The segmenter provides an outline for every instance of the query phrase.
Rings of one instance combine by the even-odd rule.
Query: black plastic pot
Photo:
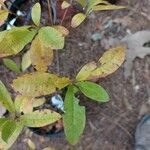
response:
[[[38,135],[51,138],[52,137],[64,137],[64,130],[61,130],[57,132],[55,132],[55,128],[54,128],[51,130],[47,132],[43,133],[42,128],[29,128],[32,132]]]

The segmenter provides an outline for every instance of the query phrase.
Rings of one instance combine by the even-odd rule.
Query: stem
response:
[[[49,20],[51,25],[53,22],[52,23],[52,18],[51,5],[49,0],[47,0],[48,8],[49,19],[51,20]]]
[[[60,25],[62,25],[64,21],[69,8],[69,6],[65,11],[63,15],[63,17],[61,21]],[[69,0],[71,1],[68,3],[72,4],[73,0]]]

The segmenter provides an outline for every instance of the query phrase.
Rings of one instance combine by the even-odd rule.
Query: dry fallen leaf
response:
[[[128,35],[121,41],[125,43],[126,43],[127,47],[128,47],[126,53],[125,71],[125,77],[128,77],[131,73],[132,65],[132,61],[137,57],[143,58],[147,55],[150,54],[150,48],[148,47],[144,47],[144,44],[150,42],[150,31],[148,30],[142,30],[144,31],[140,31],[130,35]]]

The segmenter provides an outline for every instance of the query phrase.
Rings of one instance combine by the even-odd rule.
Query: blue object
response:
[[[58,95],[53,96],[51,99],[52,106],[57,107],[55,108],[59,109],[64,112],[64,104],[63,100],[61,96],[57,94]]]

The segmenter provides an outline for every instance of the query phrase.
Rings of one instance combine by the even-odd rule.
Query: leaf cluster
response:
[[[14,100],[12,100],[11,96],[2,82],[0,80],[0,101],[10,113],[9,118],[0,118],[0,141],[6,150],[12,145],[18,137],[24,126],[33,127],[41,127],[55,122],[61,118],[63,118],[64,128],[67,140],[73,145],[77,143],[85,128],[86,116],[86,112],[85,107],[80,105],[80,100],[76,97],[78,91],[90,99],[99,102],[107,102],[111,99],[104,88],[98,84],[92,82],[93,80],[105,77],[116,71],[122,64],[125,58],[125,46],[119,46],[112,48],[105,52],[101,58],[96,62],[90,62],[82,67],[74,79],[71,79],[67,77],[61,77],[55,74],[48,73],[47,68],[53,61],[53,50],[63,49],[65,44],[65,38],[69,33],[68,29],[61,25],[41,26],[40,22],[41,18],[41,7],[39,3],[37,3],[33,6],[31,15],[34,24],[32,25],[20,27],[14,27],[10,30],[0,32],[0,58],[16,55],[22,51],[27,44],[31,44],[30,49],[23,55],[21,65],[18,66],[13,60],[6,58],[2,59],[6,67],[17,73],[25,72],[31,64],[37,71],[30,73],[24,73],[15,79],[13,81],[11,86],[17,94]],[[78,13],[72,18],[71,25],[74,28],[80,25],[92,11],[121,9],[125,7],[112,5],[104,0],[92,0],[88,2],[85,0],[76,0],[83,7],[84,13],[82,12]],[[57,92],[58,90],[62,90],[67,86],[67,90],[64,102],[64,112],[63,116],[51,110],[45,109],[41,111],[34,111],[34,108],[42,105],[45,101],[45,96]],[[63,1],[61,8],[66,10],[72,5],[67,1]]]

